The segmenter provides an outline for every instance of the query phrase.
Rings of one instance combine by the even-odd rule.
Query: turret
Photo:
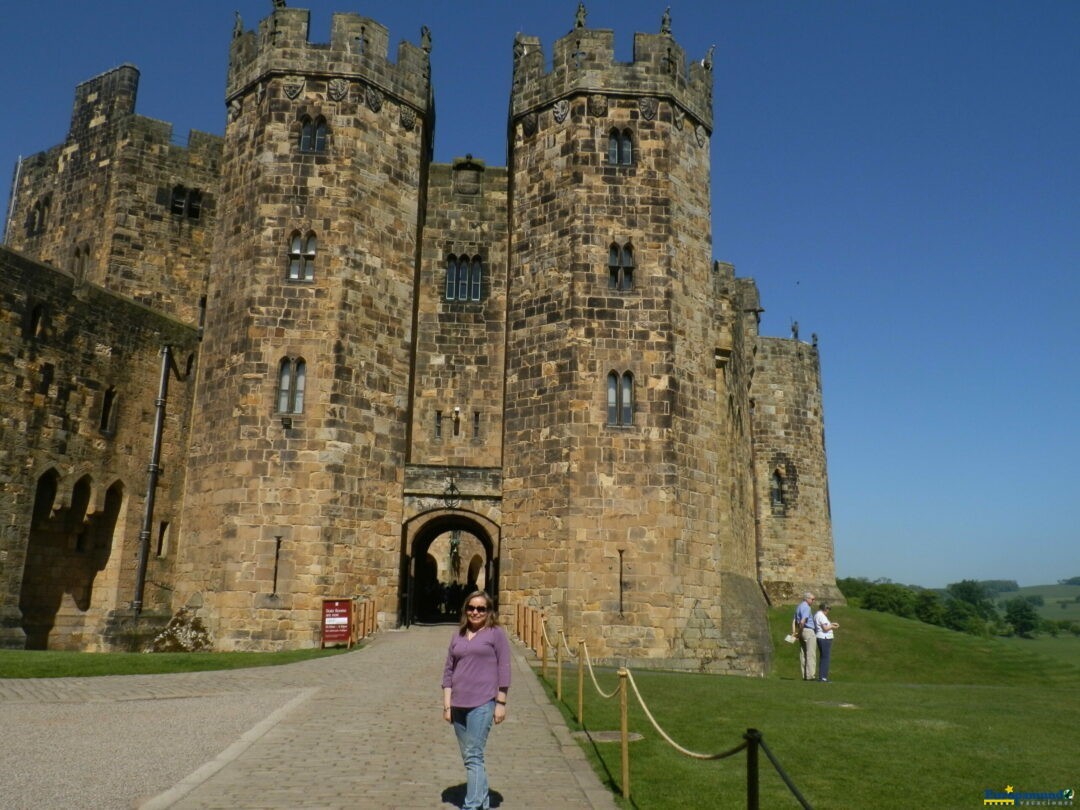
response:
[[[578,630],[582,627],[598,657],[651,659],[669,666],[761,672],[767,663],[768,638],[742,639],[742,630],[762,626],[764,604],[755,582],[751,477],[730,460],[749,455],[748,362],[722,368],[717,358],[734,340],[723,331],[741,328],[728,300],[719,295],[711,258],[710,188],[711,70],[707,59],[689,65],[664,16],[659,34],[635,34],[633,62],[615,62],[612,32],[587,28],[581,8],[574,29],[555,43],[549,72],[538,39],[518,36],[510,111],[511,235],[506,405],[504,585]]]
[[[222,169],[222,223],[211,276],[203,353],[198,384],[177,606],[197,607],[224,648],[256,648],[313,643],[322,597],[368,595],[387,608],[396,602],[396,584],[382,572],[397,570],[402,497],[399,476],[405,462],[416,267],[432,125],[432,110],[426,49],[401,44],[396,65],[387,59],[387,29],[352,13],[334,15],[329,45],[308,42],[308,11],[279,7],[252,32],[234,31],[226,93],[228,113]]]

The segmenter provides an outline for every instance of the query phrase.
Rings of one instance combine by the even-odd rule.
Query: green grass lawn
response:
[[[343,648],[325,650],[311,649],[271,653],[245,652],[219,653],[90,653],[51,651],[0,650],[0,678],[81,677],[111,675],[150,674],[233,669],[287,664],[323,656],[345,652]]]
[[[777,642],[774,672],[763,679],[636,671],[633,675],[656,721],[682,746],[701,752],[720,752],[738,744],[747,728],[756,728],[809,803],[818,810],[876,808],[981,808],[984,790],[1012,785],[1021,791],[1051,791],[1077,786],[1076,729],[1080,723],[1080,668],[1020,640],[980,639],[876,612],[837,607],[831,617],[842,624],[833,648],[832,684],[806,683],[797,678],[797,648]],[[631,696],[630,728],[646,738],[631,744],[631,801],[618,800],[624,808],[745,808],[745,754],[714,762],[685,758],[661,740]],[[585,727],[590,730],[618,730],[618,700],[602,701],[586,679]],[[761,806],[767,808],[799,807],[764,756],[761,760]],[[616,791],[621,778],[619,743],[594,743],[585,747],[602,777]],[[575,730],[576,677],[565,677],[562,709]],[[773,639],[781,640],[790,621],[791,608],[772,610]],[[603,689],[613,689],[618,679],[610,670],[599,675]]]

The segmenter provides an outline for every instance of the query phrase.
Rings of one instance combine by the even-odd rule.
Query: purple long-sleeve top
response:
[[[478,631],[471,640],[459,633],[454,633],[450,642],[441,687],[451,689],[451,705],[460,708],[472,708],[483,704],[495,698],[498,691],[508,691],[511,679],[510,648],[505,631],[500,627],[486,627]]]

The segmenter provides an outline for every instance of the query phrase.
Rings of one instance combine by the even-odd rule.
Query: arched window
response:
[[[297,231],[291,235],[288,272],[288,279],[295,281],[314,281],[314,266],[317,249],[317,238],[313,232],[309,232],[306,236]]]
[[[277,391],[277,412],[284,414],[299,414],[303,412],[306,381],[306,364],[304,360],[285,357],[280,361],[279,368]]]
[[[482,263],[480,257],[476,256],[472,261],[470,285],[471,283],[471,300],[475,301],[479,301],[481,296],[482,268]]]
[[[608,149],[608,164],[613,165],[619,165],[628,166],[633,164],[633,137],[630,129],[619,130],[615,127],[609,132]]]
[[[611,244],[609,250],[609,288],[619,290],[629,290],[633,288],[634,267],[633,248],[629,242],[621,246],[615,243]]]
[[[633,424],[633,376],[631,372],[627,371],[621,374],[612,370],[607,377],[607,424],[614,426],[629,426]]]
[[[481,301],[482,293],[483,264],[480,256],[469,257],[465,256],[457,257],[452,254],[447,257],[445,300],[474,301]]]
[[[111,435],[115,432],[116,426],[117,403],[116,400],[117,393],[114,387],[111,386],[104,392],[99,422],[99,430],[103,433]]]
[[[455,300],[457,288],[458,262],[457,257],[452,254],[447,259],[446,281],[445,296],[447,300]]]
[[[302,153],[320,153],[326,151],[327,125],[325,118],[320,116],[313,119],[305,115],[301,119],[300,142],[299,146]]]

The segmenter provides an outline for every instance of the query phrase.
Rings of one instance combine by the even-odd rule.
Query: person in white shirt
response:
[[[814,616],[815,634],[820,657],[818,672],[818,680],[828,683],[828,678],[830,662],[831,647],[834,636],[834,630],[839,627],[839,622],[830,622],[828,615],[830,608],[829,603],[823,603],[820,608]]]

